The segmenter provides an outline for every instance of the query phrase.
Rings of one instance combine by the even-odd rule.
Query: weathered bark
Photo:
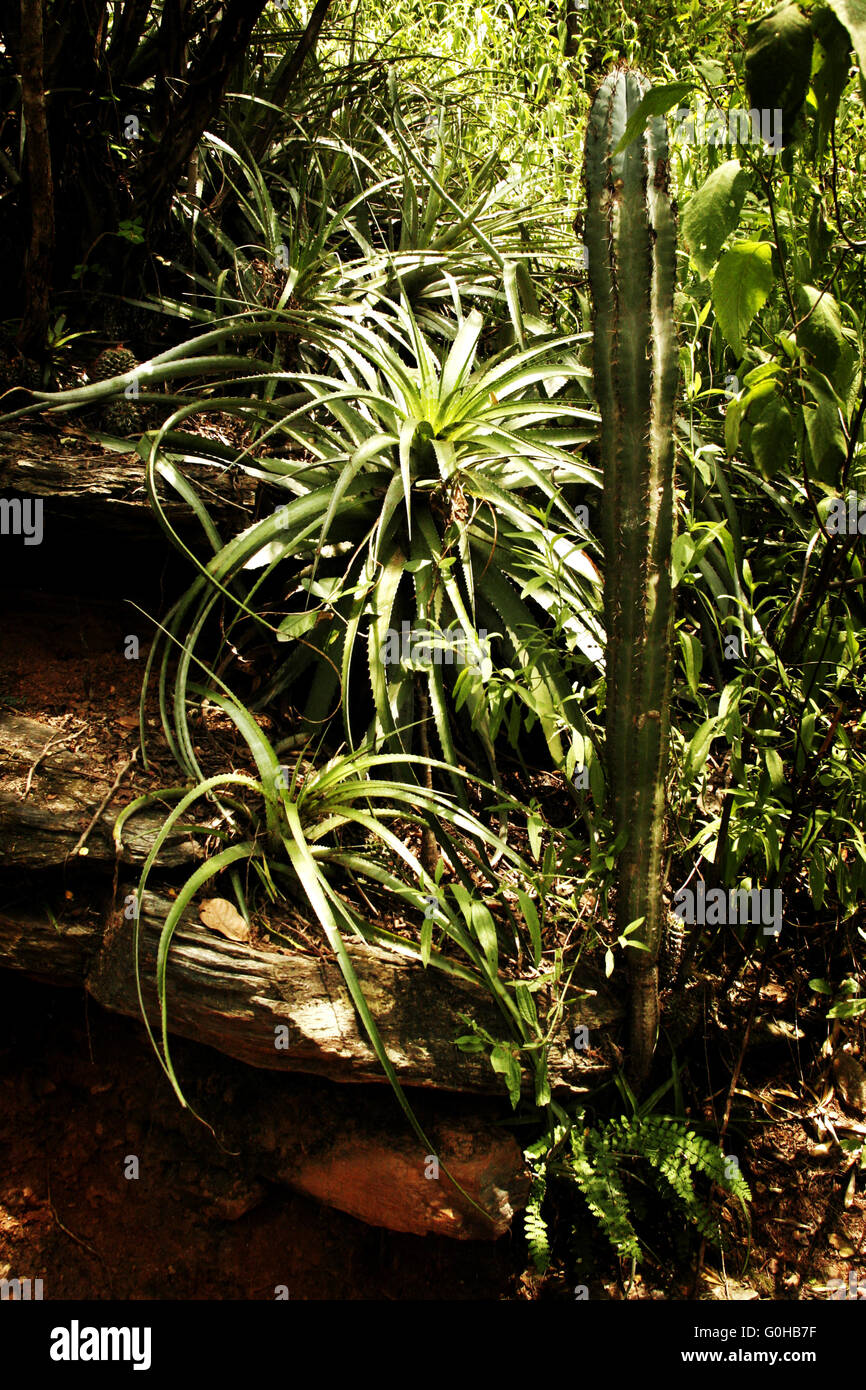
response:
[[[134,453],[119,455],[95,447],[87,454],[59,442],[46,452],[44,434],[34,439],[31,447],[26,429],[0,429],[0,491],[4,497],[14,493],[46,499],[46,511],[59,518],[107,525],[112,530],[145,528],[157,535],[158,527],[144,487],[145,463]],[[251,518],[257,483],[239,471],[185,463],[184,476],[196,487],[207,488],[208,506],[217,525],[227,520],[240,530],[248,522],[239,509],[249,508]],[[188,508],[169,487],[162,488],[164,511],[173,525],[188,523],[199,529]]]
[[[17,344],[24,354],[41,358],[46,349],[53,267],[55,228],[52,166],[46,114],[44,66],[43,0],[21,0],[21,59],[22,111],[26,132],[26,148],[30,211],[30,238],[25,264],[25,309]]]
[[[169,127],[173,93],[176,84],[186,79],[189,55],[187,32],[190,4],[190,0],[164,0],[158,33],[158,62],[151,105],[151,133],[153,137],[162,137]]]
[[[95,768],[87,756],[76,754],[64,745],[64,731],[42,722],[9,713],[0,714],[0,854],[3,866],[42,870],[64,864],[90,825],[116,779],[111,770]],[[89,831],[84,846],[88,863],[113,864],[115,859],[112,831],[120,806],[130,800],[131,779],[118,786],[116,800],[109,801]],[[122,863],[144,863],[169,806],[134,815],[124,831],[120,859]],[[202,844],[183,830],[169,837],[157,860],[164,867],[184,864],[203,856]]]
[[[357,1019],[337,965],[316,956],[288,953],[267,939],[267,927],[291,938],[294,928],[285,913],[269,913],[255,944],[228,942],[205,929],[190,909],[173,942],[167,981],[170,1029],[260,1068],[304,1071],[349,1081],[383,1081],[380,1065]],[[0,854],[4,867],[30,871],[81,865],[103,876],[102,900],[108,902],[115,865],[112,829],[121,804],[143,789],[130,780],[118,788],[118,800],[100,809],[115,780],[114,770],[98,768],[63,742],[65,730],[9,712],[0,717]],[[388,951],[353,943],[349,949],[398,1075],[409,1085],[501,1094],[502,1085],[483,1056],[461,1053],[454,1044],[463,1011],[497,1037],[503,1024],[486,991]],[[83,984],[106,1007],[135,1017],[140,1014],[134,974],[131,917],[96,907],[85,922],[76,916],[34,911],[32,905],[0,909],[0,964],[65,984]],[[580,1092],[596,1082],[608,1064],[600,1036],[619,1011],[603,992],[575,1004],[567,1026],[588,1025],[592,1049],[578,1054],[567,1049],[564,1035],[551,1056],[552,1081],[558,1090]],[[146,894],[141,915],[141,970],[150,1018],[159,1022],[154,987],[156,943],[171,902],[168,897]],[[162,810],[132,816],[123,831],[120,859],[124,863],[143,863],[163,818]],[[202,839],[180,830],[166,842],[157,863],[164,868],[191,863],[203,855]],[[118,891],[117,902],[132,904],[136,884],[132,881]],[[90,824],[84,858],[69,859]],[[279,1028],[288,1028],[289,1047],[278,1048]]]
[[[6,893],[3,889],[3,900],[0,906],[0,967],[23,972],[49,984],[60,986],[81,986],[85,980],[90,959],[95,954],[101,940],[101,914],[98,909],[79,919],[56,917],[53,924],[46,911],[39,913],[30,895],[26,894],[26,907],[21,907],[12,893],[10,904],[5,901]]]
[[[352,1005],[336,962],[281,949],[261,935],[256,944],[228,941],[205,929],[189,909],[171,944],[167,982],[168,1028],[260,1069],[327,1076],[336,1081],[388,1083]],[[497,1037],[502,1031],[502,1022],[486,991],[386,950],[351,942],[348,951],[400,1081],[407,1085],[478,1094],[503,1095],[503,1084],[482,1055],[461,1053],[453,1040],[465,1029],[458,1016],[466,1012]],[[134,972],[133,939],[134,883],[119,888],[117,913],[84,918],[59,911],[53,920],[32,904],[0,907],[0,967],[20,970],[60,984],[82,984],[104,1008],[140,1018]],[[577,1000],[569,1012],[568,1027],[588,1026],[592,1048],[576,1053],[568,1047],[564,1031],[551,1053],[551,1084],[560,1096],[576,1095],[598,1084],[608,1070],[603,1030],[620,1015],[617,1007],[599,987],[595,996]],[[154,982],[156,947],[171,900],[146,892],[140,916],[140,966],[145,1004],[154,1031],[160,1027]],[[285,915],[270,911],[267,925],[284,934],[293,930]]]
[[[0,879],[0,965],[66,984],[82,984],[106,1007],[135,1017],[140,1016],[133,957],[134,880],[117,889],[118,912],[108,913],[116,867],[112,829],[121,805],[143,790],[135,764],[106,803],[118,779],[114,765],[98,766],[65,729],[8,712],[0,717],[0,860],[4,867],[30,872],[63,867],[66,875],[87,870],[90,916],[77,915],[80,892],[66,910],[55,902],[54,917],[41,905],[52,900],[52,888],[31,890],[28,903],[22,906],[20,875]],[[359,1022],[337,965],[312,954],[289,953],[270,940],[268,928],[290,938],[295,934],[290,910],[271,911],[257,922],[254,943],[229,942],[203,928],[194,909],[188,910],[172,944],[168,977],[168,1017],[171,1030],[262,1069],[310,1072],[346,1081],[384,1081],[380,1065]],[[461,1053],[453,1040],[464,1028],[457,1015],[467,1013],[494,1036],[502,1036],[503,1023],[486,990],[391,952],[354,943],[348,947],[397,1074],[408,1085],[501,1095],[502,1084],[483,1055]],[[576,1000],[551,1057],[551,1084],[562,1093],[578,1093],[597,1083],[609,1064],[603,1034],[620,1012],[594,980],[595,995]],[[159,1025],[154,987],[156,947],[171,899],[146,893],[141,912],[141,971],[150,1019]],[[123,831],[120,862],[142,864],[164,817],[159,807],[131,818]],[[203,838],[178,829],[161,850],[157,869],[190,864],[203,855]],[[575,1053],[565,1045],[565,1031],[583,1023],[590,1029],[591,1050]],[[71,858],[86,831],[86,857]]]
[[[199,55],[187,75],[188,84],[184,94],[170,113],[167,127],[153,152],[143,160],[140,177],[137,181],[141,206],[145,209],[148,228],[157,229],[167,216],[172,198],[197,144],[227,90],[232,68],[247,44],[257,21],[265,7],[266,0],[229,0],[217,32]]]
[[[115,78],[123,78],[130,62],[144,34],[152,5],[152,0],[125,0],[121,11],[114,20],[111,38],[107,51],[107,62]]]

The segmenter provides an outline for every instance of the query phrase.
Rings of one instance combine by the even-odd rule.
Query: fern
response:
[[[549,1233],[546,1221],[542,1213],[542,1207],[546,1193],[546,1169],[535,1171],[529,1197],[524,1214],[524,1229],[531,1257],[538,1272],[543,1273],[548,1269],[550,1261]]]
[[[602,1131],[589,1129],[581,1132],[575,1128],[570,1135],[572,1154],[566,1169],[574,1178],[592,1212],[598,1219],[605,1233],[620,1256],[640,1260],[641,1254],[639,1242],[628,1213],[630,1204],[617,1168],[615,1156],[609,1149],[607,1136]]]
[[[718,1238],[718,1222],[694,1189],[693,1170],[697,1171],[739,1200],[748,1221],[747,1203],[752,1199],[748,1186],[737,1168],[722,1154],[721,1150],[677,1121],[646,1117],[629,1121],[616,1119],[609,1122],[608,1127],[612,1142],[620,1154],[644,1158],[667,1182],[684,1214],[705,1239],[716,1242]]]
[[[525,1215],[525,1228],[532,1257],[539,1272],[548,1268],[550,1257],[548,1226],[541,1213],[549,1173],[562,1175],[575,1184],[619,1257],[641,1261],[643,1252],[631,1219],[629,1198],[624,1179],[633,1159],[648,1164],[655,1188],[663,1195],[671,1196],[686,1218],[706,1240],[718,1245],[720,1238],[719,1222],[695,1188],[696,1172],[738,1200],[749,1226],[747,1203],[751,1201],[750,1191],[736,1164],[722,1153],[720,1149],[676,1120],[656,1117],[613,1118],[595,1127],[585,1127],[580,1112],[571,1126],[558,1126],[553,1135],[544,1137],[524,1153],[533,1171],[533,1183]],[[557,1156],[567,1136],[568,1148],[562,1157]]]

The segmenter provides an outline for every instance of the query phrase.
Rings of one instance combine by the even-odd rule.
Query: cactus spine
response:
[[[651,1064],[658,1022],[658,955],[664,919],[662,869],[665,770],[668,755],[672,611],[670,567],[674,528],[674,409],[678,372],[673,306],[677,225],[668,193],[666,122],[652,117],[646,131],[618,154],[613,153],[648,85],[640,73],[620,66],[604,79],[592,102],[585,151],[586,213],[584,230],[594,314],[594,380],[602,422],[604,587],[606,631],[606,753],[614,831],[629,834],[618,864],[616,923],[619,934],[640,917],[645,921],[630,937],[647,948],[630,954],[630,1072],[636,1085],[644,1084]]]

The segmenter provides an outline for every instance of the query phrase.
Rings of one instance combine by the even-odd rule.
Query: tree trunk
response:
[[[317,0],[303,34],[292,54],[283,60],[276,74],[273,89],[268,95],[268,99],[276,106],[281,107],[287,102],[297,81],[305,61],[315,48],[332,0]],[[275,112],[267,112],[258,118],[259,123],[249,143],[254,158],[260,158],[271,140],[278,118]]]
[[[199,56],[188,74],[188,85],[183,96],[170,113],[168,124],[154,151],[143,160],[138,184],[138,204],[144,208],[147,225],[151,232],[156,231],[166,220],[174,192],[179,185],[194,150],[226,91],[233,66],[246,46],[267,0],[229,0],[224,16],[213,39]]]
[[[25,127],[30,209],[30,237],[25,262],[25,306],[18,344],[24,354],[41,359],[45,353],[50,309],[55,237],[53,176],[46,113],[44,65],[43,0],[21,0],[21,56],[22,112]]]

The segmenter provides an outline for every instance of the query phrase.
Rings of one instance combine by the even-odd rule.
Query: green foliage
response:
[[[717,1246],[723,1246],[722,1228],[708,1198],[697,1189],[696,1177],[736,1199],[748,1223],[749,1189],[736,1164],[709,1141],[674,1119],[637,1114],[630,1119],[616,1117],[596,1125],[588,1125],[582,1111],[572,1121],[530,1147],[525,1155],[533,1172],[532,1199],[525,1216],[525,1228],[537,1269],[545,1268],[549,1259],[546,1225],[540,1208],[551,1176],[563,1177],[580,1192],[618,1256],[640,1262],[645,1255],[632,1219],[630,1188],[634,1179],[650,1183],[702,1237]]]
[[[513,1105],[519,1097],[521,1050],[534,1072],[537,1104],[549,1103],[546,1068],[551,1029],[542,1027],[528,988],[521,981],[505,980],[499,960],[537,932],[538,914],[526,905],[537,888],[532,867],[452,797],[420,786],[409,788],[387,776],[397,757],[360,752],[334,757],[315,767],[300,756],[292,770],[286,767],[248,710],[236,700],[211,688],[206,697],[229,717],[249,751],[254,773],[227,772],[200,779],[193,786],[152,792],[126,806],[115,822],[114,837],[119,850],[128,818],[168,797],[177,803],[160,828],[141,873],[136,900],[141,903],[161,848],[180,819],[210,804],[218,807],[223,829],[207,823],[187,826],[189,833],[220,839],[225,847],[197,867],[180,888],[162,930],[157,957],[157,988],[162,1034],[159,1047],[147,1021],[138,969],[138,918],[135,933],[136,980],[148,1032],[179,1100],[187,1105],[171,1061],[168,1030],[167,967],[171,940],[192,898],[216,876],[243,865],[269,901],[301,896],[334,952],[369,1039],[417,1135],[424,1137],[406,1100],[345,946],[345,936],[357,935],[487,989],[499,1006],[510,1042],[496,1042],[466,1019],[491,1044],[493,1070],[505,1073]],[[435,836],[437,854],[458,863],[456,843],[474,878],[461,866],[456,883],[446,886],[426,875],[418,859],[392,827],[395,821],[428,828]],[[430,936],[417,947],[380,923],[371,901],[399,901],[405,911],[433,922]],[[518,900],[516,910],[501,896],[507,884]],[[540,975],[531,984],[536,991],[552,981]],[[247,917],[246,893],[240,894],[239,909]],[[521,924],[524,912],[535,927]]]
[[[813,39],[809,21],[798,5],[790,0],[779,0],[770,13],[754,23],[748,30],[745,69],[750,107],[765,110],[782,109],[782,144],[789,144],[793,136],[793,126],[806,98],[810,79]]]
[[[524,1228],[530,1255],[537,1270],[542,1273],[547,1270],[550,1260],[549,1232],[542,1213],[542,1208],[547,1189],[546,1174],[540,1167],[534,1172],[529,1196],[524,1213]]]
[[[705,182],[689,199],[682,221],[682,230],[684,241],[690,249],[693,261],[702,274],[708,276],[718,259],[723,243],[731,232],[737,227],[750,180],[749,172],[743,168],[739,160],[732,159],[714,169]]]
[[[644,411],[648,350],[661,343],[658,321],[641,318],[650,201],[664,213],[665,178],[682,212],[676,298],[678,486],[662,521],[676,607],[670,757],[658,756],[662,730],[645,718],[641,748],[613,731],[608,748],[615,801],[627,772],[665,806],[670,831],[664,856],[651,852],[650,899],[669,863],[671,882],[710,871],[724,887],[782,885],[819,927],[831,1019],[863,1016],[864,953],[854,920],[866,893],[862,532],[832,529],[840,501],[864,498],[864,16],[860,0],[710,9],[699,0],[636,9],[622,0],[591,0],[588,9],[367,0],[349,22],[335,9],[297,80],[289,84],[298,18],[271,5],[239,54],[225,95],[163,188],[159,153],[171,153],[190,63],[206,62],[210,37],[200,27],[180,46],[177,70],[161,72],[160,29],[174,16],[157,0],[148,6],[99,6],[91,93],[69,72],[66,12],[50,14],[52,123],[78,158],[88,217],[63,221],[73,165],[56,168],[70,284],[116,291],[173,338],[103,359],[113,376],[66,392],[45,389],[78,345],[79,297],[58,298],[44,365],[11,359],[9,420],[111,408],[134,387],[143,412],[161,411],[138,446],[155,515],[192,576],[169,613],[161,616],[147,681],[157,683],[161,725],[184,784],[171,797],[176,818],[197,811],[217,849],[183,888],[183,903],[222,874],[243,912],[286,898],[302,904],[344,964],[354,934],[481,986],[496,1003],[501,1025],[486,1031],[467,1015],[457,1045],[486,1057],[513,1107],[527,1094],[553,1115],[546,1055],[559,1027],[574,961],[585,947],[610,976],[659,934],[651,910],[620,895],[620,921],[605,941],[587,926],[586,891],[599,921],[612,919],[612,894],[636,817],[621,797],[613,822],[606,812],[601,729],[627,709],[662,712],[663,662],[636,683],[623,629],[652,608],[650,571],[630,568],[618,538],[643,492],[641,448],[618,445],[667,436],[666,391]],[[581,1190],[619,1253],[637,1258],[642,1181],[699,1231],[714,1221],[706,1184],[720,1178],[719,1155],[673,1120],[583,1123],[560,1133],[551,1171]],[[647,75],[607,80],[626,94],[615,131],[589,129],[589,155],[602,149],[628,178],[630,225],[609,239],[578,178],[590,100],[602,74],[623,58]],[[13,181],[0,207],[0,234],[20,246],[27,134],[14,115],[20,101],[12,52],[2,167]],[[627,269],[624,315],[607,342],[591,344],[591,287],[599,328],[614,257]],[[533,1259],[548,1263],[543,1142],[526,1221]],[[239,734],[236,762],[201,743],[205,707],[225,714]],[[165,1012],[171,942],[182,908],[165,927],[157,975],[163,1039],[157,1045],[174,1083]],[[258,489],[256,507],[238,506],[236,525],[211,505],[210,480]],[[728,118],[751,107],[783,110],[783,149],[772,149],[748,121]],[[747,929],[688,933],[696,971]],[[426,653],[394,652],[390,637],[407,627],[432,633]],[[725,137],[686,136],[683,111],[719,118]],[[625,479],[621,494],[597,465],[599,409],[604,429],[602,469],[616,453]],[[655,252],[665,299],[674,261],[668,226]],[[454,635],[478,659],[447,664],[430,658]],[[179,503],[198,525],[197,541],[169,519]],[[377,1019],[344,974],[372,1040]],[[142,117],[143,140],[122,134],[126,114]],[[149,224],[173,193],[166,233]],[[590,287],[572,223],[590,250]]]
[[[859,63],[861,74],[866,75],[866,11],[861,0],[828,0],[829,7],[847,32]],[[819,8],[815,18],[816,28],[823,44],[827,35],[826,20],[822,22],[819,18],[822,12]]]
[[[718,261],[713,278],[713,300],[718,323],[725,337],[739,357],[743,351],[743,336],[768,297],[773,284],[772,249],[769,243],[741,240],[725,252]]]

